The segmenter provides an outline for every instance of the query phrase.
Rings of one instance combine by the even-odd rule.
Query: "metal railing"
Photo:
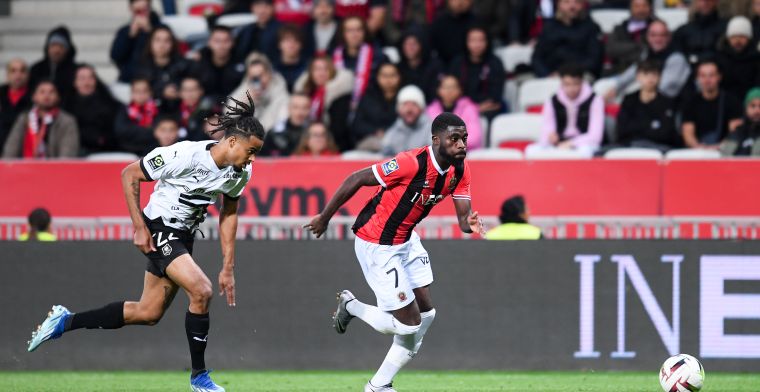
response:
[[[531,223],[540,227],[546,239],[760,239],[760,217],[656,217],[648,216],[626,217],[563,216],[559,217],[533,217]],[[133,232],[129,217],[100,217],[96,218],[54,218],[52,230],[59,240],[131,240]],[[237,238],[242,239],[290,240],[305,240],[314,238],[301,227],[309,221],[310,217],[240,217]],[[462,239],[472,237],[459,230],[456,216],[428,217],[417,226],[416,230],[423,239]],[[0,217],[0,240],[16,240],[26,229],[26,217]],[[329,239],[353,239],[351,227],[356,217],[337,216],[332,219],[325,236]],[[217,218],[209,218],[201,226],[196,238],[219,239]],[[484,217],[487,228],[495,227],[498,223],[497,217]]]

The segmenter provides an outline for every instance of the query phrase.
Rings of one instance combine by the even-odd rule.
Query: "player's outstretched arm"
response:
[[[485,229],[477,211],[473,212],[471,209],[471,201],[468,199],[454,199],[454,203],[459,225],[461,230],[466,233],[471,233],[476,232],[483,236],[485,235]]]
[[[235,242],[238,223],[238,200],[223,194],[223,203],[219,218],[221,247],[223,258],[223,264],[222,269],[219,275],[219,283],[220,295],[226,295],[227,302],[229,306],[235,306],[235,282],[234,275],[235,253]]]
[[[325,232],[330,219],[341,206],[347,202],[362,186],[376,186],[380,185],[371,168],[367,167],[353,173],[345,179],[336,192],[327,204],[321,213],[312,218],[311,222],[303,226],[319,238]]]
[[[151,235],[143,219],[140,207],[140,182],[150,181],[145,176],[140,166],[140,161],[135,161],[123,169],[121,176],[123,189],[128,208],[135,232],[133,239],[133,243],[142,252],[147,254],[151,251],[155,251]]]

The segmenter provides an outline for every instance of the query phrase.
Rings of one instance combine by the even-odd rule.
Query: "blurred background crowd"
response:
[[[110,60],[119,72],[105,81],[99,68],[77,59],[78,44],[67,26],[54,27],[46,36],[38,61],[29,62],[4,48],[5,82],[0,88],[0,144],[3,158],[26,159],[84,157],[115,153],[135,157],[181,140],[203,140],[230,99],[244,100],[249,93],[256,104],[256,115],[268,131],[262,156],[386,156],[429,143],[431,120],[442,111],[460,114],[469,128],[469,151],[516,152],[527,156],[560,150],[586,157],[599,156],[624,147],[661,153],[686,148],[724,156],[760,155],[760,38],[760,0],[703,0],[683,1],[631,0],[236,0],[220,1],[124,0],[124,22],[110,38]]]

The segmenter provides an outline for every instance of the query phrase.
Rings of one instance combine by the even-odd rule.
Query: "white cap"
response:
[[[397,109],[399,109],[402,104],[410,101],[416,103],[419,107],[423,109],[426,107],[426,103],[424,95],[420,88],[414,85],[407,85],[400,90],[397,97]]]
[[[741,16],[734,16],[730,21],[727,27],[726,33],[726,37],[739,36],[744,36],[752,39],[753,32],[751,23],[747,17]]]

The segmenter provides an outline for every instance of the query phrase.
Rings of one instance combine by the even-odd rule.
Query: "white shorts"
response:
[[[426,286],[433,282],[433,276],[427,251],[423,247],[417,234],[413,232],[410,240],[403,244],[395,245],[381,245],[365,241],[359,237],[355,237],[355,249],[356,255],[366,280],[376,296],[378,308],[384,311],[393,311],[404,307],[414,301],[415,297],[413,289]]]

